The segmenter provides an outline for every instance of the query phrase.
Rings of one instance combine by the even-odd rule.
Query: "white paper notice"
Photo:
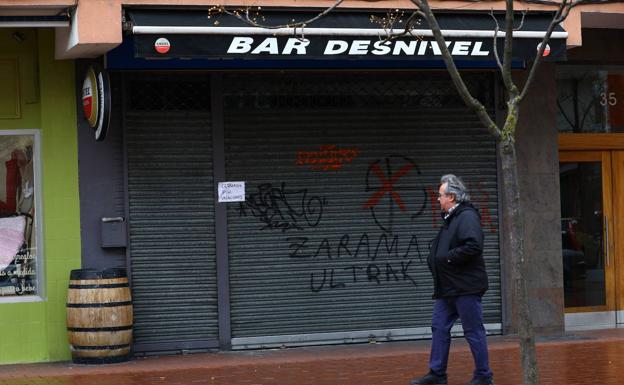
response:
[[[218,182],[218,202],[238,202],[245,201],[245,182],[241,181],[235,182]]]

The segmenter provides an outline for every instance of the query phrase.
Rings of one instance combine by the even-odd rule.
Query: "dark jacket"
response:
[[[432,241],[428,260],[428,264],[434,278],[434,298],[474,294],[483,295],[488,288],[488,279],[482,254],[484,238],[480,223],[480,215],[474,206],[469,203],[460,203],[445,220],[436,238]]]

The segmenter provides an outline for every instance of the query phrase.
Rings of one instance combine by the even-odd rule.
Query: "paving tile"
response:
[[[60,363],[17,365],[5,365],[0,368],[0,385],[265,385],[407,385],[411,379],[426,373],[430,341],[416,341],[379,344],[315,347],[269,350],[208,353],[190,355],[141,358],[125,363],[111,365],[89,366]],[[541,385],[624,385],[624,329],[611,329],[576,334],[558,338],[541,339],[538,345]],[[491,363],[497,385],[521,385],[520,359],[517,341],[507,336],[489,338]],[[472,358],[467,344],[460,338],[453,341],[448,371],[449,385],[464,385],[470,379],[473,368]]]

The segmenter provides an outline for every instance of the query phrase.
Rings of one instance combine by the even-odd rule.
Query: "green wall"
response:
[[[44,297],[42,301],[19,303],[0,303],[0,323],[5,331],[0,339],[0,364],[10,363],[70,360],[65,321],[65,305],[69,273],[71,269],[80,268],[80,239],[75,87],[74,74],[74,61],[54,61],[54,34],[52,30],[18,30],[6,29],[0,31],[0,43],[4,50],[0,54],[0,64],[17,60],[19,69],[19,114],[15,117],[0,117],[0,129],[40,129],[41,143],[41,166],[42,174],[40,182],[42,202],[43,258],[44,280]],[[2,90],[0,101],[0,112],[4,104],[5,112],[13,93]],[[19,32],[24,39],[19,43],[12,34]]]

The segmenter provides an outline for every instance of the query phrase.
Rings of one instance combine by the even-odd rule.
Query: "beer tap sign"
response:
[[[110,81],[107,73],[97,65],[93,65],[88,68],[83,84],[82,91],[82,103],[84,115],[90,127],[95,130],[95,137],[96,141],[103,141],[106,136],[110,121],[111,96],[110,95]]]

